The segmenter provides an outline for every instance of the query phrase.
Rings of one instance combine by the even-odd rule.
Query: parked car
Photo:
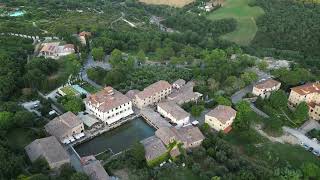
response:
[[[312,152],[313,150],[313,148],[311,146],[308,150],[308,151]]]
[[[313,154],[319,157],[320,155],[320,153],[317,151],[315,150],[311,152],[313,153]]]

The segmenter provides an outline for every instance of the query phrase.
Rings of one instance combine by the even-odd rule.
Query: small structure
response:
[[[178,89],[182,88],[186,83],[186,81],[182,79],[179,79],[175,81],[172,85],[173,88]]]
[[[95,94],[89,96],[84,100],[87,112],[91,114],[102,120],[104,123],[110,126],[116,123],[123,118],[124,118],[134,113],[132,109],[132,103],[130,99],[129,98],[118,91],[109,86],[103,89]]]
[[[151,136],[151,137],[145,139],[140,142],[143,144],[145,151],[145,157],[147,161],[150,161],[155,160],[160,157],[164,155],[167,151],[167,149],[160,139],[159,138],[155,136]]]
[[[257,96],[259,96],[263,98],[268,98],[274,90],[275,91],[276,91],[280,89],[281,83],[275,80],[271,79],[267,79],[257,83],[258,84],[254,85],[252,93]]]
[[[89,114],[85,114],[79,113],[78,116],[79,118],[84,124],[85,125],[90,128],[99,123],[100,121],[96,119],[93,115]]]
[[[173,148],[172,149],[170,152],[170,156],[173,158],[179,157],[178,156],[182,153],[178,150],[180,149],[176,146]]]
[[[177,124],[177,127],[181,127],[181,126],[189,124],[190,114],[184,110],[179,106],[175,103],[171,101],[167,101],[169,102],[162,102],[157,105],[157,110],[160,114],[169,119],[170,119],[171,122]]]
[[[194,82],[190,81],[186,84],[183,84],[181,80],[180,83],[178,79],[172,86],[175,88],[171,91],[173,92],[168,96],[168,100],[173,101],[179,105],[190,102],[195,101],[196,101],[202,97],[202,94],[197,92],[193,92],[194,84],[195,86]],[[176,83],[177,81],[178,81],[178,83]],[[179,86],[178,84],[179,83]]]
[[[159,113],[156,112],[152,109],[148,107],[141,109],[141,116],[145,119],[147,123],[156,129],[158,129],[162,127],[171,127],[171,124],[162,117],[161,117]]]
[[[54,136],[61,142],[66,143],[67,141],[71,142],[74,141],[74,136],[76,136],[83,133],[84,131],[84,126],[82,121],[75,115],[71,112],[67,112],[67,113],[55,118],[45,125],[45,129],[47,133]]]
[[[78,35],[79,39],[81,43],[81,44],[86,45],[86,42],[89,37],[91,37],[92,33],[91,35],[91,32],[90,32],[82,31],[84,32],[80,32]]]
[[[60,42],[52,42],[50,43],[45,43],[41,44],[41,48],[42,47],[40,51],[39,56],[42,56],[46,58],[59,59],[60,57],[75,53],[74,46],[75,45],[71,44],[60,45]]]
[[[136,94],[134,100],[135,103],[138,108],[142,108],[147,106],[150,105],[154,105],[154,104],[159,102],[163,99],[165,99],[170,93],[171,95],[172,88],[170,84],[166,81],[161,80],[147,87],[142,91]]]
[[[50,168],[53,169],[58,169],[64,164],[70,163],[70,159],[66,151],[65,150],[54,136],[50,136],[50,137],[43,138],[41,139],[37,139],[24,148],[28,156],[32,162],[33,162],[39,158],[44,158],[48,163]]]
[[[230,106],[218,105],[217,107],[209,112],[205,115],[205,122],[212,128],[213,128],[218,131],[222,131],[225,133],[227,133],[232,129],[231,126],[236,116],[236,111],[231,107]]]
[[[110,177],[101,164],[99,160],[98,160],[93,156],[88,156],[86,157],[82,157],[81,160],[82,168],[86,175],[87,174],[89,176],[90,180],[111,180],[111,178]]]
[[[320,120],[320,85],[319,81],[314,83],[309,83],[304,85],[291,88],[291,90],[288,101],[288,105],[291,107],[295,107],[299,105],[301,102],[305,102],[308,104],[309,110],[309,117],[312,119],[316,120]]]

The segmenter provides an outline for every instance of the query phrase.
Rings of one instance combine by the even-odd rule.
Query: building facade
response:
[[[171,93],[172,89],[171,85],[166,81],[161,80],[149,86],[142,91],[136,94],[134,100],[135,104],[138,108],[142,108],[150,105],[154,105],[164,99]]]
[[[263,98],[268,98],[274,90],[275,91],[276,91],[280,89],[281,83],[277,81],[272,79],[267,79],[269,80],[265,80],[258,83],[253,87],[253,89],[252,93],[257,96],[259,96]]]
[[[173,123],[177,125],[177,127],[181,127],[181,126],[189,124],[190,114],[184,110],[175,103],[171,101],[172,102],[162,102],[158,103],[157,107],[157,111],[163,116],[166,118],[167,118]]]
[[[42,47],[39,53],[39,56],[42,56],[46,58],[59,59],[60,57],[69,55],[75,53],[74,46],[73,44],[58,45],[61,43],[59,42],[53,42],[51,43],[44,43],[43,42]]]
[[[55,118],[45,125],[45,128],[46,132],[53,136],[54,136],[61,142],[63,142],[68,139],[73,138],[73,136],[77,135],[84,132],[84,125],[82,121],[74,114],[72,112],[68,112],[64,114]]]
[[[232,108],[230,106],[218,105],[218,106],[209,112],[205,115],[205,124],[206,122],[209,126],[217,131],[223,131],[226,133],[227,133],[231,130],[231,126],[236,116],[236,111]]]
[[[293,108],[297,106],[302,102],[306,102],[309,108],[309,117],[312,119],[316,120],[320,120],[320,85],[319,81],[314,83],[309,83],[304,85],[291,88],[291,90],[288,101],[288,105]]]
[[[132,103],[130,99],[126,96],[111,87],[106,87],[101,91],[95,94],[88,96],[85,100],[86,111],[91,114],[92,114],[101,120],[108,125],[111,125],[118,122],[120,120],[134,113],[132,109]]]

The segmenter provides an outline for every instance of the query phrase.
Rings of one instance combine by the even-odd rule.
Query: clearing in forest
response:
[[[222,37],[223,39],[231,41],[236,43],[240,45],[249,45],[255,36],[256,32],[257,32],[258,28],[255,21],[256,18],[264,14],[264,13],[263,9],[257,6],[252,7],[248,5],[250,1],[251,0],[226,0],[223,6],[217,10],[212,12],[208,15],[208,18],[214,20],[229,18],[233,18],[237,20],[237,27],[235,31],[224,35]]]
[[[160,5],[166,5],[174,7],[182,7],[191,3],[195,1],[193,0],[139,0],[139,1],[147,4]]]

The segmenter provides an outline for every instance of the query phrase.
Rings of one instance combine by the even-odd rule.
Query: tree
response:
[[[142,64],[145,63],[146,59],[146,58],[145,54],[143,50],[140,50],[137,54],[137,58],[138,62]]]
[[[215,100],[219,105],[223,105],[230,106],[232,105],[232,101],[231,103],[230,99],[226,98],[222,96],[217,96],[215,99]]]
[[[31,172],[36,173],[45,173],[43,174],[47,173],[50,168],[49,169],[49,165],[47,161],[46,160],[46,159],[39,157],[41,158],[35,159],[37,160],[33,162],[32,165]]]
[[[217,91],[219,89],[220,83],[214,79],[212,78],[211,78],[207,80],[208,86],[211,91]]]
[[[320,170],[319,166],[316,165],[316,164],[308,162],[309,163],[304,163],[301,168],[304,178],[305,179],[319,179],[320,177]]]
[[[288,102],[288,99],[285,92],[283,90],[279,90],[274,92],[270,95],[269,100],[271,106],[276,109],[280,109],[286,107]]]
[[[135,164],[136,165],[140,167],[142,167],[145,162],[145,152],[144,148],[142,144],[138,142],[134,143],[130,152],[132,152],[129,154],[131,154],[134,160]]]
[[[243,80],[246,85],[248,85],[252,83],[252,82],[257,80],[258,79],[258,75],[254,72],[253,71],[249,71],[247,72],[243,72],[245,73],[241,74],[240,78]]]
[[[268,67],[268,65],[267,61],[263,60],[261,60],[258,64],[258,68],[262,71],[266,71]]]
[[[307,118],[308,120],[308,114],[309,110],[308,106],[306,102],[301,102],[297,107],[294,112],[294,121],[299,124],[304,122]]]
[[[122,53],[120,50],[116,49],[114,49],[111,54],[111,56],[109,60],[110,64],[114,67],[115,67],[120,64],[123,60]]]
[[[104,57],[104,53],[105,55],[103,48],[101,47],[97,47],[99,48],[93,48],[92,51],[92,55],[95,60],[102,61]]]
[[[14,114],[10,112],[2,111],[4,112],[0,112],[0,129],[3,130],[7,130],[12,127],[13,123],[14,125],[13,120],[13,116]]]
[[[83,111],[85,109],[82,99],[78,98],[78,97],[66,95],[67,96],[62,97],[58,99],[58,102],[62,102],[61,103],[65,109],[66,111],[70,111],[74,113],[77,113]]]
[[[70,180],[89,180],[89,178],[86,174],[82,173],[77,172],[79,173],[75,173],[71,176]]]
[[[251,112],[250,104],[246,101],[241,101],[236,105],[237,113],[237,114],[234,122],[232,126],[236,129],[243,130],[247,130],[250,128],[251,120],[253,119],[248,118],[248,117],[252,111]]]
[[[197,117],[199,117],[204,109],[204,106],[202,105],[194,105],[193,107],[192,105],[191,112],[192,116]]]
[[[34,174],[36,175],[32,175],[32,176],[27,179],[29,180],[49,180],[49,177],[43,174]]]

